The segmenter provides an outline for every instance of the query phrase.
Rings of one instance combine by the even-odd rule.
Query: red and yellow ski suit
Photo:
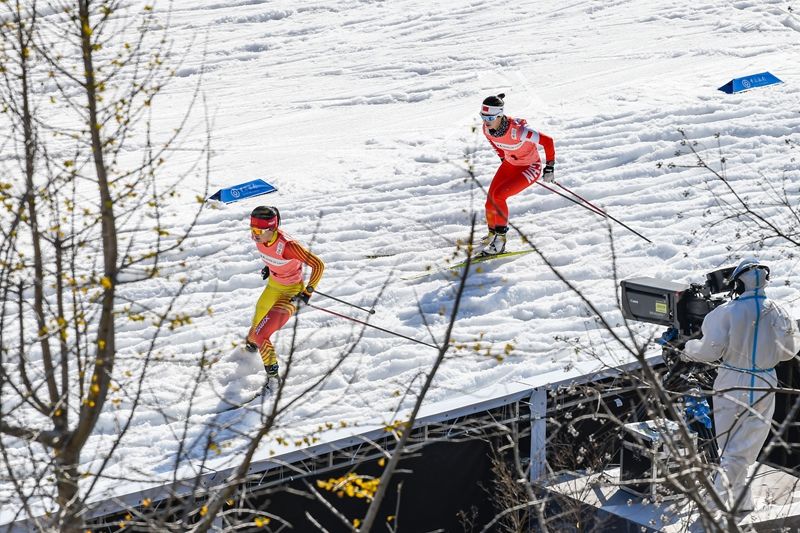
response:
[[[537,181],[542,174],[542,165],[537,146],[540,145],[544,148],[546,161],[555,161],[554,142],[552,138],[530,128],[524,119],[517,119],[506,116],[508,126],[501,136],[493,136],[485,123],[483,127],[483,133],[502,161],[490,185],[485,206],[487,226],[491,229],[500,226],[507,226],[509,212],[506,199],[517,194]]]
[[[307,250],[286,233],[279,229],[269,243],[256,243],[262,259],[269,269],[270,273],[269,281],[258,300],[248,336],[249,340],[257,345],[264,365],[268,366],[277,362],[277,357],[270,339],[272,335],[283,326],[296,311],[296,307],[290,300],[308,286],[315,289],[321,278],[324,270],[324,264],[319,257]],[[308,284],[303,283],[303,265],[312,268]]]

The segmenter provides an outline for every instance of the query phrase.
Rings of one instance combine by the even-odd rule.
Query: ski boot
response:
[[[274,349],[270,343],[266,342],[261,348],[261,355],[267,377],[267,383],[273,379],[278,380],[279,368],[278,359]]]
[[[481,251],[479,255],[484,256],[495,255],[504,253],[507,239],[506,235],[507,231],[507,227],[503,227],[497,226],[494,231],[494,235],[490,241]]]

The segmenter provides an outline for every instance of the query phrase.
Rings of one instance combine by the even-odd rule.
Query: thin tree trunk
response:
[[[450,346],[450,340],[457,317],[470,269],[472,254],[471,243],[467,250],[468,257],[462,273],[459,286],[454,299],[454,303],[447,330],[434,363],[418,396],[411,414],[392,455],[381,477],[375,494],[359,531],[369,532],[373,526],[392,477],[398,465],[420,409],[435,376]],[[477,217],[473,215],[469,240],[472,244]]]
[[[115,345],[114,304],[118,253],[115,220],[100,130],[97,107],[97,90],[93,63],[92,32],[89,7],[89,0],[78,0],[82,55],[85,77],[84,88],[87,99],[87,126],[90,134],[100,205],[104,276],[100,281],[103,288],[100,317],[97,331],[96,354],[89,387],[80,409],[79,420],[66,445],[57,459],[58,487],[58,503],[68,510],[62,525],[65,531],[79,531],[82,522],[79,515],[77,466],[81,451],[92,432],[105,402],[114,364]]]
[[[17,41],[20,51],[20,78],[22,93],[22,120],[25,160],[25,178],[26,182],[25,195],[32,239],[34,272],[33,281],[34,294],[33,307],[36,318],[48,393],[50,409],[56,404],[60,395],[56,383],[44,307],[44,272],[41,245],[42,236],[39,230],[34,178],[37,141],[35,135],[29,97],[30,92],[28,60],[31,43],[29,33],[24,28],[22,23],[17,21]]]

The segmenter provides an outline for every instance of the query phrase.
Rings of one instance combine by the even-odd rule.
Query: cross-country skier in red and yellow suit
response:
[[[258,300],[246,344],[247,349],[254,352],[258,350],[269,378],[277,376],[279,368],[276,353],[269,337],[282,327],[297,310],[296,304],[301,300],[307,303],[320,280],[324,270],[324,263],[314,254],[307,250],[290,236],[279,228],[280,216],[276,207],[259,206],[252,211],[250,220],[251,236],[257,247],[266,266],[262,269],[262,278],[270,280]],[[308,284],[303,283],[303,265],[312,268]]]
[[[483,121],[483,133],[502,161],[490,185],[485,206],[488,235],[482,239],[481,255],[492,255],[502,253],[505,249],[509,211],[506,199],[517,194],[534,183],[541,177],[544,182],[552,182],[554,178],[555,150],[553,138],[530,128],[524,119],[515,119],[504,114],[504,93],[496,96],[490,96],[483,101],[480,114]],[[543,172],[537,145],[544,147],[546,164]]]

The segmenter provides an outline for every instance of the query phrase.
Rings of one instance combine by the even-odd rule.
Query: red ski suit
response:
[[[530,128],[524,119],[517,119],[507,116],[508,126],[503,135],[496,137],[490,133],[488,127],[484,124],[483,133],[502,161],[490,185],[485,206],[487,226],[491,229],[500,226],[507,226],[509,212],[506,199],[517,194],[538,180],[542,172],[542,165],[537,146],[540,145],[545,149],[545,161],[555,161],[554,142],[552,138]]]

